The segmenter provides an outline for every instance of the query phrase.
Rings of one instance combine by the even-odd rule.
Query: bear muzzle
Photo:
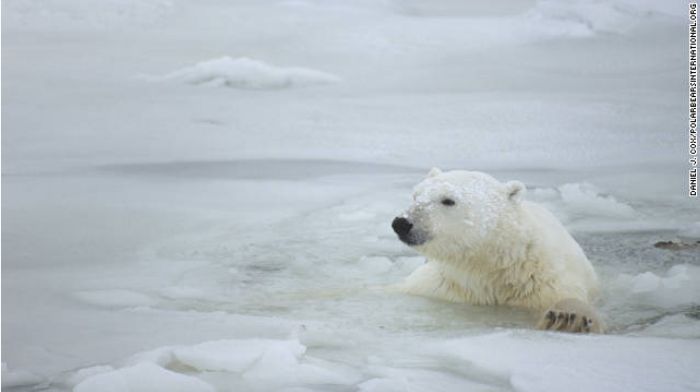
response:
[[[403,217],[396,217],[392,222],[392,227],[394,231],[398,236],[401,241],[409,245],[419,245],[425,242],[424,236],[419,235],[415,230],[412,230],[414,226],[409,220]]]

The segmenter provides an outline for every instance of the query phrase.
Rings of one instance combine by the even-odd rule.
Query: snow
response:
[[[682,136],[687,115],[685,43],[687,3],[644,0],[503,1],[330,1],[31,0],[3,2],[2,212],[3,388],[15,390],[249,390],[253,391],[384,390],[662,390],[696,390],[700,334],[697,249],[655,249],[657,241],[698,240],[698,204],[685,196],[687,142]],[[545,204],[572,232],[600,274],[603,291],[599,307],[612,331],[606,336],[574,336],[533,331],[534,316],[521,310],[446,303],[385,291],[426,261],[396,238],[389,225],[410,203],[411,189],[434,167],[485,171],[501,181],[519,180],[528,186],[524,198]]]
[[[173,80],[196,85],[221,86],[235,88],[260,89],[275,89],[333,83],[339,81],[338,77],[330,74],[310,69],[295,67],[286,68],[272,66],[263,62],[244,57],[234,59],[226,56],[221,58],[200,62],[193,66],[172,72],[159,79],[164,80]]]

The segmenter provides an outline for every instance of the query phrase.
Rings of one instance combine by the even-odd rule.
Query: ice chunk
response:
[[[268,362],[273,358],[286,363],[296,363],[307,349],[297,340],[247,339],[249,340],[227,340],[207,342],[192,346],[174,349],[173,354],[177,360],[196,369],[204,371],[219,371],[242,372],[249,368],[256,362],[267,355]]]
[[[196,378],[173,372],[162,368],[152,363],[145,362],[133,366],[99,374],[88,378],[76,386],[74,392],[160,392],[214,392],[214,387]]]
[[[525,392],[533,391],[552,391],[572,389],[583,391],[691,391],[699,380],[694,364],[700,345],[699,341],[645,337],[641,340],[615,336],[588,336],[542,333],[530,331],[506,332],[443,341],[423,350],[425,357],[437,357],[444,361],[456,359],[462,362],[461,369],[469,369],[481,375],[483,379],[499,380],[514,390]]]
[[[298,340],[250,339],[224,340],[207,342],[191,346],[177,347],[164,347],[135,356],[128,362],[143,361],[136,364],[156,363],[171,369],[183,368],[203,372],[219,372],[237,375],[251,385],[273,388],[298,384],[349,384],[355,381],[355,375],[334,370],[334,365],[318,360],[302,360],[306,349]]]
[[[650,292],[658,289],[661,284],[661,279],[652,272],[644,272],[646,273],[640,274],[633,279],[633,284],[632,291],[635,293]]]
[[[173,346],[164,346],[147,351],[138,353],[126,360],[126,364],[130,365],[134,365],[145,362],[153,363],[158,365],[164,368],[174,361],[174,356],[173,351],[177,348]]]
[[[671,289],[681,289],[685,285],[691,281],[690,274],[697,274],[698,272],[696,269],[690,270],[688,265],[679,264],[672,267],[668,270],[667,278],[663,280],[664,286]],[[700,296],[698,299],[700,300]]]
[[[302,358],[307,348],[296,339],[286,340],[264,339],[242,339],[213,341],[190,346],[166,346],[138,354],[126,361],[127,367],[114,370],[108,367],[87,368],[77,372],[70,377],[67,384],[72,385],[79,383],[75,391],[126,391],[167,390],[168,386],[183,380],[181,389],[171,389],[175,391],[207,391],[210,386],[196,378],[177,373],[184,369],[202,377],[205,372],[220,372],[220,376],[226,378],[226,374],[255,387],[276,388],[301,384],[352,384],[357,378],[354,374],[335,370],[337,366],[322,360]],[[162,380],[160,389],[148,389],[153,386],[145,381],[149,379]],[[180,379],[173,376],[184,377]]]
[[[340,80],[337,76],[316,70],[297,67],[276,67],[263,62],[244,57],[234,59],[228,56],[201,62],[189,67],[175,71],[155,80],[172,80],[179,81],[189,84],[219,86],[248,89],[276,89],[334,83]]]
[[[582,229],[598,231],[611,228],[616,229],[639,226],[639,214],[629,205],[618,200],[614,197],[605,193],[594,185],[587,183],[568,183],[555,188],[536,188],[532,190],[531,195],[532,200],[543,204],[571,229]]]
[[[597,187],[587,183],[572,183],[570,184],[565,184],[559,187],[560,196],[569,211],[575,214],[604,216],[608,217],[631,218],[635,217],[635,212],[630,206],[618,201],[612,196],[603,194]]]
[[[697,283],[700,279],[700,267],[688,264],[681,264],[671,267],[665,274],[660,276],[651,272],[646,272],[635,275],[621,274],[613,284],[613,290],[620,290],[619,294],[632,298],[637,302],[669,309],[675,309],[679,307],[696,305],[700,299],[700,287]]]
[[[331,370],[324,367],[306,363],[299,363],[299,358],[295,353],[284,347],[279,345],[275,345],[268,348],[254,366],[243,374],[244,379],[248,380],[254,385],[264,385],[272,388],[276,388],[281,386],[299,383],[312,384],[346,384],[353,381],[346,376],[339,374]],[[274,373],[274,377],[269,376]]]

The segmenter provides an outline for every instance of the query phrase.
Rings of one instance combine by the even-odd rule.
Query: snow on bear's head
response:
[[[430,258],[447,260],[457,258],[491,240],[499,224],[505,220],[514,219],[522,195],[525,189],[524,185],[517,181],[502,183],[485,173],[466,171],[454,171],[444,172],[434,168],[422,182],[415,186],[413,196],[413,204],[403,215],[394,219],[392,226],[401,241],[413,247]]]

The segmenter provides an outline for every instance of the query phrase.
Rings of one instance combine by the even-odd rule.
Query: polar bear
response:
[[[427,262],[416,270],[398,286],[403,292],[451,301],[482,305],[504,305],[531,309],[542,314],[537,326],[541,329],[575,332],[603,332],[604,326],[600,317],[590,304],[598,292],[598,281],[595,271],[580,247],[556,218],[540,205],[524,200],[525,186],[517,181],[502,183],[485,173],[469,171],[455,171],[443,172],[435,168],[414,189],[413,204],[403,215],[393,220],[392,227],[400,240],[427,257]]]

